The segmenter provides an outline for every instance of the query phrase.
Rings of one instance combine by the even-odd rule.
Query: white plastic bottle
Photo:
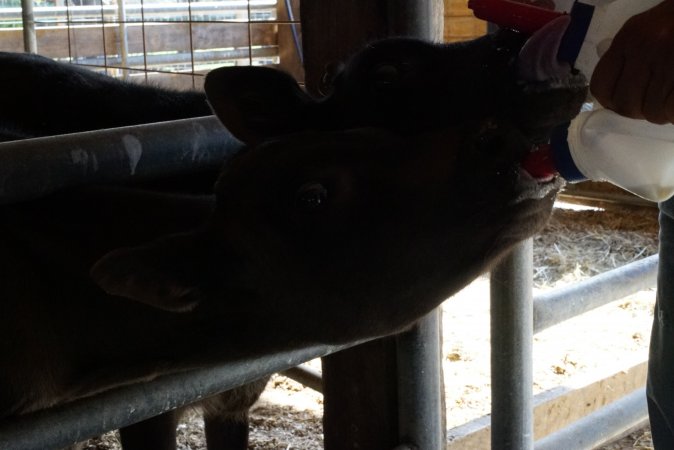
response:
[[[562,177],[571,182],[587,180],[607,181],[648,200],[659,202],[674,197],[674,125],[656,125],[643,120],[637,120],[626,118],[606,109],[598,109],[584,112],[571,122],[566,135],[562,134],[553,136],[551,143],[555,167]]]
[[[561,135],[554,136],[551,143],[554,163],[560,174],[570,182],[585,180],[608,181],[650,201],[663,201],[674,196],[674,125],[656,125],[643,120],[625,118],[611,111],[596,107],[580,113],[570,124],[567,136]],[[592,17],[574,66],[590,77],[599,59],[608,48],[614,36],[629,18],[658,4],[664,0],[585,0],[576,2],[594,6]]]

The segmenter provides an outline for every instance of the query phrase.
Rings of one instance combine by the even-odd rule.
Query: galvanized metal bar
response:
[[[349,346],[313,346],[297,350],[281,352],[268,356],[234,361],[215,367],[161,377],[155,381],[127,386],[108,391],[98,395],[48,410],[24,416],[0,423],[0,449],[25,450],[62,448],[98,435],[110,430],[126,426],[246,383],[250,382],[263,376],[290,368],[308,360],[341,350]]]
[[[441,41],[443,36],[444,16],[444,5],[443,1],[435,0],[417,0],[413,2],[406,0],[390,0],[385,3],[387,8],[388,34],[394,36],[403,34],[417,37],[437,42]]]
[[[610,442],[619,437],[627,431],[645,424],[648,418],[648,414],[645,388],[640,388],[620,399],[558,431],[536,442],[534,450],[558,450],[562,449],[585,450],[591,450]]]
[[[321,374],[317,371],[309,367],[303,366],[299,366],[283,371],[281,374],[296,381],[309,388],[321,393],[323,392],[323,383]]]
[[[23,33],[24,47],[24,51],[28,53],[37,53],[37,46],[33,0],[21,0],[21,14]]]
[[[167,176],[211,167],[216,168],[242,148],[242,144],[231,135],[214,116],[174,121],[9,142],[0,144],[0,204],[32,199],[49,194],[61,188],[89,183],[117,182],[134,179],[144,179],[156,176]]]
[[[269,13],[260,20],[256,20],[255,23],[276,24],[285,22],[273,19],[273,14],[276,10],[277,0],[254,1],[224,0],[216,2],[198,2],[192,7],[193,16],[198,14],[208,17],[212,22],[236,23],[240,24],[247,16],[248,9],[258,12]],[[111,4],[44,6],[36,6],[34,9],[40,22],[63,23],[68,18],[74,18],[77,24],[100,20],[101,10],[105,15],[116,13],[117,5]],[[142,22],[140,16],[144,15],[146,22],[162,22],[166,24],[166,17],[170,16],[174,20],[170,22],[183,21],[188,21],[190,18],[186,11],[185,5],[162,2],[160,3],[139,3],[129,4],[126,8],[132,22]],[[5,21],[17,20],[20,11],[18,7],[3,7],[0,11],[0,20]],[[235,17],[231,17],[232,12],[240,14]]]
[[[530,239],[517,245],[514,249],[491,273],[491,379],[492,387],[491,448],[495,450],[533,450],[533,368],[532,357],[533,335],[532,293],[533,285],[533,241]]]
[[[657,208],[657,203],[639,197],[626,191],[622,192],[594,191],[590,188],[586,188],[578,185],[582,185],[586,183],[574,184],[570,183],[565,186],[564,191],[558,194],[557,198],[562,201],[584,205],[595,205],[610,204],[623,206],[627,205],[643,207]]]
[[[534,332],[538,332],[566,320],[588,311],[624,297],[649,288],[655,287],[657,275],[658,255],[653,255],[618,268],[595,276],[589,279],[537,295],[533,302],[534,320]]]
[[[93,56],[78,58],[77,64],[98,67],[105,67],[106,63],[108,67],[135,67],[142,66],[146,58],[149,66],[153,67],[166,66],[164,65],[187,63],[193,61],[201,63],[210,63],[220,61],[225,61],[239,59],[247,59],[252,55],[253,58],[264,57],[272,57],[278,55],[278,46],[273,46],[259,46],[250,51],[249,47],[244,47],[230,48],[223,50],[210,50],[196,53],[193,57],[190,52],[163,53],[157,54],[149,54],[145,57],[140,54],[132,54],[127,56],[126,63],[119,55]]]
[[[122,79],[128,79],[129,73],[128,67],[129,67],[128,59],[129,55],[128,44],[128,40],[126,10],[126,6],[124,0],[117,0],[117,8],[119,24],[120,41],[119,41],[121,64],[123,68],[122,71]],[[106,57],[106,67],[108,63]]]
[[[398,368],[398,406],[400,442],[422,450],[442,450],[445,445],[445,430],[443,393],[441,338],[441,311],[437,308],[421,320],[410,330],[396,337]]]

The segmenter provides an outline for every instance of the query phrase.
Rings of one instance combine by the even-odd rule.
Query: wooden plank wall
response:
[[[484,35],[487,29],[486,22],[475,18],[467,5],[468,0],[444,0],[445,11],[444,42],[453,42],[467,40]]]

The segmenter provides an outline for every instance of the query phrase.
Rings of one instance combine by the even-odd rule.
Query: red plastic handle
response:
[[[532,34],[549,22],[556,18],[566,14],[567,13],[542,8],[527,4],[506,0],[468,0],[468,7],[473,10],[476,17],[506,28],[517,30],[528,34]]]

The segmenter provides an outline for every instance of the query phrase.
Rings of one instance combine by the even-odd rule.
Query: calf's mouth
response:
[[[521,193],[516,200],[543,198],[561,188],[564,184],[552,164],[547,143],[547,138],[553,126],[563,126],[564,120],[571,120],[578,112],[587,94],[587,79],[583,74],[573,69],[569,62],[560,61],[557,57],[563,36],[571,21],[570,16],[562,16],[553,20],[533,34],[523,45],[517,57],[517,77],[522,88],[522,94],[530,104],[530,114],[540,116],[531,119],[531,123],[539,124],[540,130],[527,130],[531,133],[529,150],[519,163],[519,181]]]

